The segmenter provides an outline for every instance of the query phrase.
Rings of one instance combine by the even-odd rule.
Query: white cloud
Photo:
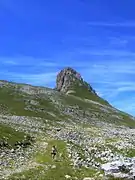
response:
[[[6,60],[2,62],[3,64],[14,65],[18,65],[18,62],[13,60],[9,60],[11,59],[7,60]]]
[[[29,82],[39,84],[45,83],[43,84],[48,83],[54,82],[55,78],[57,73],[53,72],[49,72],[51,73],[36,74],[19,74],[15,75],[14,73],[14,77],[18,78],[16,79],[21,79],[26,81]]]

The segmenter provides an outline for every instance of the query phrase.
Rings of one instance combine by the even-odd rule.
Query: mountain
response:
[[[56,79],[56,87],[53,89],[42,87],[38,87],[26,84],[21,84],[5,81],[0,81],[0,165],[0,179],[2,180],[6,179],[11,180],[18,179],[29,180],[27,179],[36,180],[62,180],[66,179],[79,180],[87,180],[94,179],[99,180],[110,179],[133,179],[135,171],[135,119],[134,117],[115,108],[105,100],[98,96],[96,92],[91,85],[84,81],[80,74],[72,68],[68,67],[59,72]],[[56,145],[58,152],[56,160],[52,160],[50,155],[52,145]]]
[[[96,94],[95,90],[87,83],[86,83],[78,72],[73,69],[69,67],[68,67],[64,69],[60,71],[61,72],[57,75],[56,84],[57,85],[56,89],[61,92],[68,92],[68,90],[77,90],[76,86],[77,88],[82,87],[86,89],[91,93]]]
[[[104,103],[108,104],[107,103],[106,101],[98,97],[95,90],[91,87],[91,85],[84,81],[80,74],[81,73],[79,73],[73,69],[69,67],[59,71],[61,72],[57,75],[56,84],[56,90],[62,92],[66,93],[67,94],[71,94],[75,96],[77,96],[81,98],[86,98]]]

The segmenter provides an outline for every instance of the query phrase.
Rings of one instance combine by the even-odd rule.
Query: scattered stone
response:
[[[56,168],[56,165],[52,165],[51,168],[54,169]]]
[[[72,177],[68,175],[65,175],[66,180],[67,179],[70,179]]]

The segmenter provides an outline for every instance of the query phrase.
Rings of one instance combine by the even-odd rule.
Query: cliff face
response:
[[[76,86],[76,88],[83,87],[89,91],[95,94],[96,94],[95,90],[90,86],[92,85],[90,85],[84,81],[80,74],[81,73],[79,73],[73,69],[69,67],[67,68],[66,68],[60,71],[61,72],[57,75],[56,84],[56,88],[58,91],[66,93],[68,91],[75,89]]]

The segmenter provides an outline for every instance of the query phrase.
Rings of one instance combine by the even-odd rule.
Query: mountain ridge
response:
[[[47,90],[54,93],[59,93],[59,92],[67,96],[74,96],[74,98],[76,97],[82,100],[88,101],[92,103],[100,103],[100,105],[105,105],[109,106],[126,115],[132,117],[132,119],[135,119],[133,116],[125,112],[121,111],[116,108],[114,108],[112,104],[111,104],[106,100],[102,99],[101,97],[97,95],[96,91],[92,88],[92,86],[85,81],[77,71],[70,67],[66,67],[59,72],[56,78],[56,87],[54,88],[55,89],[42,86],[36,86],[29,84],[13,82],[5,80],[0,80],[0,88],[5,87],[11,88],[11,87],[15,90],[24,91],[22,92],[28,93],[29,90],[31,92],[29,93],[38,94],[42,93]],[[78,89],[82,91],[80,92],[84,95],[82,96],[78,93],[77,95],[76,91],[78,91]],[[63,81],[63,76],[68,81],[67,85],[66,83],[67,82]],[[76,80],[79,84],[79,86],[76,86]],[[66,89],[63,89],[63,85],[64,87]],[[66,75],[70,75],[70,77],[68,76]],[[70,92],[70,93],[67,92],[71,91]],[[88,96],[86,95],[87,93],[88,95]]]

